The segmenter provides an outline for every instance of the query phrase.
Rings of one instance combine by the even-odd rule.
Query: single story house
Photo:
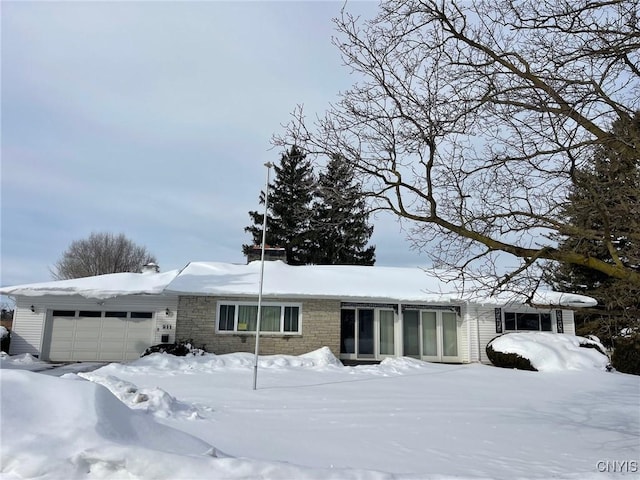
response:
[[[575,334],[573,309],[595,305],[595,300],[585,296],[549,291],[536,293],[533,298],[534,307],[524,304],[522,297],[480,297],[473,291],[462,292],[455,281],[446,282],[432,271],[416,268],[322,265],[292,266],[280,261],[268,261],[264,266],[260,353],[265,355],[281,353],[296,355],[327,346],[343,361],[375,361],[392,356],[410,356],[429,361],[458,363],[487,362],[485,347],[499,333],[514,331],[544,331]],[[254,350],[261,262],[255,261],[245,265],[209,262],[192,262],[179,271],[140,274],[122,273],[72,280],[0,288],[0,293],[11,296],[17,301],[10,354],[30,353],[43,359],[55,361],[121,361],[135,358],[152,344],[188,340],[217,354]]]

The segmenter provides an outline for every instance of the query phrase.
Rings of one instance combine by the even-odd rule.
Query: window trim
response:
[[[256,336],[256,330],[238,330],[239,306],[252,306],[257,308],[257,301],[251,301],[219,300],[216,305],[215,328],[215,333],[222,335],[231,335]],[[295,302],[263,301],[262,307],[280,307],[280,327],[279,331],[266,331],[261,328],[260,335],[273,336],[302,336],[302,327],[303,307],[302,303]],[[220,329],[220,312],[222,306],[234,306],[233,330],[224,330]],[[297,331],[285,331],[285,312],[287,307],[294,307],[298,309],[297,327]]]

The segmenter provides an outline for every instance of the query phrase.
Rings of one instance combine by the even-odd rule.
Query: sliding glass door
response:
[[[403,355],[430,361],[443,362],[459,362],[458,351],[458,317],[455,312],[439,310],[435,311],[417,310],[404,310],[402,322],[403,338]]]
[[[386,356],[396,355],[395,346],[396,315],[393,309],[379,308],[358,308],[348,309],[342,308],[341,313],[341,357],[353,359],[379,359]]]

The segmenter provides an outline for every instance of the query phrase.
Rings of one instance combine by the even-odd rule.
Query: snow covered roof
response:
[[[417,268],[407,268],[368,266],[324,265],[292,266],[279,261],[265,262],[263,294],[267,296],[355,299],[370,299],[419,302],[457,302],[472,300],[479,303],[500,304],[518,301],[513,295],[498,297],[478,297],[476,292],[461,293],[462,289],[455,281],[447,282],[442,279],[443,275]],[[168,286],[166,291],[178,294],[213,295],[257,295],[259,287],[260,261],[243,265],[208,262],[191,262]],[[596,304],[595,300],[586,296],[548,291],[536,293],[533,302],[539,305],[592,306]]]
[[[310,298],[333,298],[340,299],[442,303],[470,301],[486,304],[504,304],[525,301],[512,295],[492,297],[479,295],[477,290],[468,287],[465,292],[456,281],[444,282],[442,272],[429,271],[419,268],[409,268],[366,266],[325,265],[292,266],[279,261],[265,262],[263,294],[268,297]],[[107,298],[124,295],[143,294],[256,296],[259,289],[260,261],[247,264],[235,264],[212,262],[191,262],[183,270],[154,274],[120,273],[76,279],[0,288],[0,294],[32,296],[51,295],[79,295],[89,298]],[[532,301],[539,305],[560,305],[570,307],[594,306],[597,302],[592,298],[580,295],[547,291],[536,293]]]
[[[435,280],[421,269],[367,266],[321,265],[291,266],[280,261],[265,262],[263,294],[268,296],[353,298],[372,298],[414,301],[442,301],[459,300],[459,295],[452,287]],[[184,294],[219,295],[256,295],[259,289],[260,261],[242,265],[210,262],[193,262],[186,266],[177,278],[167,287],[168,291]]]
[[[158,273],[117,273],[81,278],[5,287],[0,288],[0,294],[9,295],[37,296],[50,295],[78,295],[88,298],[103,299],[126,295],[145,294],[161,294],[169,283],[175,278],[180,270],[173,270],[168,272]]]

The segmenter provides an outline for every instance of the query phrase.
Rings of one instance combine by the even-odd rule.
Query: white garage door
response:
[[[151,343],[153,338],[153,312],[121,312],[54,310],[51,314],[50,319],[48,359],[52,361],[126,361],[138,358]]]

